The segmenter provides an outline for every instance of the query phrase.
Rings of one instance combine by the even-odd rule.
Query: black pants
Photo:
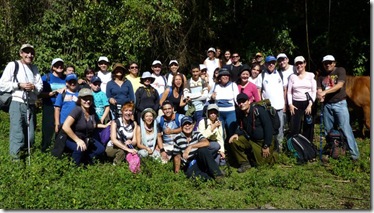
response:
[[[305,116],[305,111],[309,103],[308,101],[297,101],[293,100],[293,104],[297,109],[298,107],[297,111],[295,108],[295,114],[291,116],[291,124],[290,133],[289,137],[290,137],[301,132],[300,126],[301,127],[302,119],[302,117],[304,121],[302,127],[302,133],[300,133],[304,136],[312,142],[313,142],[314,134],[314,123],[312,118],[312,124],[307,124]]]
[[[212,154],[211,153],[207,147],[203,147],[205,148],[199,148],[195,157],[196,161],[196,163],[188,168],[185,172],[188,178],[193,177],[193,178],[198,177],[202,178],[206,180],[214,178],[218,176],[222,175],[222,173],[220,170],[218,165],[213,158]]]

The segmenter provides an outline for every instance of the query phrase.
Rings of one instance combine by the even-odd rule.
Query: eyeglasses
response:
[[[101,82],[96,82],[92,84],[95,86],[100,86],[101,84]]]
[[[99,65],[103,65],[108,63],[104,61],[103,61],[98,62]]]
[[[146,78],[143,80],[148,81],[152,81],[153,78]]]
[[[323,65],[327,66],[325,65],[330,65],[334,62],[332,61],[324,61],[326,62],[323,62]]]
[[[92,102],[93,100],[93,98],[89,96],[84,96],[86,97],[81,97],[81,98],[84,102],[88,102],[88,101]]]
[[[271,61],[266,63],[269,65],[275,65],[276,63],[276,61]]]
[[[130,69],[138,69],[138,66],[131,66]]]

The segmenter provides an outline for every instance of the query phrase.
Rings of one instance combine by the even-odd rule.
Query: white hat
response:
[[[305,58],[302,56],[297,56],[294,60],[294,64],[296,64],[298,62],[303,62],[304,63],[305,62]]]
[[[213,51],[215,54],[216,52],[215,48],[211,47],[207,50],[207,53],[211,51]]]
[[[20,49],[19,51],[21,52],[23,49],[28,48],[34,49],[34,47],[32,45],[28,44],[23,44]]]
[[[172,63],[176,63],[178,66],[179,64],[177,60],[171,60],[169,63],[169,67]]]
[[[325,57],[324,55],[322,62],[327,61],[335,61],[335,60],[334,56],[330,55],[326,55]]]
[[[109,61],[107,57],[105,56],[100,56],[97,62],[104,61],[108,63],[109,63]]]
[[[143,83],[145,79],[149,78],[153,79],[151,81],[151,85],[155,80],[155,79],[151,74],[149,71],[145,71],[145,73],[144,71],[141,77],[141,83]]]
[[[199,64],[199,66],[200,70],[207,69],[206,65],[202,64]]]
[[[60,58],[56,58],[52,60],[51,66],[52,68],[54,64],[58,62],[65,62]]]
[[[277,59],[282,58],[288,58],[286,54],[284,53],[280,53],[279,55],[278,53]]]
[[[155,60],[152,62],[152,66],[159,64],[162,65],[162,64],[159,60]]]

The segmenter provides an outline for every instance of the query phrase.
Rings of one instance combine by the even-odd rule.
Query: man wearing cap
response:
[[[250,160],[257,165],[272,164],[276,162],[277,153],[275,151],[273,139],[273,129],[269,113],[261,106],[251,106],[251,102],[245,93],[241,93],[237,96],[237,100],[240,110],[237,115],[239,126],[236,131],[236,132],[229,140],[230,148],[231,146],[233,154],[240,166],[237,172],[241,173],[251,168]],[[248,150],[249,150],[253,159],[248,159],[247,154],[244,152]]]
[[[182,169],[188,178],[201,178],[205,180],[220,178],[224,176],[222,172],[214,160],[212,155],[210,151],[208,150],[209,142],[200,132],[193,131],[193,118],[186,116],[181,120],[182,132],[174,139],[173,156],[174,168],[174,172],[177,173]]]
[[[164,91],[167,84],[167,82],[165,78],[161,73],[162,63],[158,60],[154,60],[152,63],[151,70],[152,68],[152,76],[155,80],[154,81],[151,85],[156,89],[159,95],[160,96]]]
[[[138,88],[139,89],[135,92],[136,104],[135,108],[136,110],[136,120],[139,124],[141,119],[141,114],[146,108],[150,108],[154,110],[156,113],[159,109],[159,95],[156,89],[151,85],[155,80],[155,79],[148,70],[141,75],[140,82],[143,86]]]
[[[261,92],[262,99],[269,99],[272,105],[277,111],[279,118],[282,118],[285,110],[286,98],[286,89],[287,81],[283,77],[282,72],[276,70],[276,65],[277,59],[273,56],[266,56],[265,62],[266,70],[261,73],[258,78],[257,85]],[[279,151],[282,151],[282,146],[284,134],[284,120],[280,119],[280,125],[279,132],[277,136],[277,140],[278,146]]]
[[[179,64],[177,60],[171,60],[169,63],[169,68],[170,72],[165,75],[165,78],[167,82],[167,86],[171,87],[173,82],[171,81],[173,81],[173,77],[178,73],[179,68]],[[185,84],[187,81],[187,80],[184,74],[181,75],[183,75],[183,80]]]
[[[63,124],[65,120],[70,113],[76,106],[76,102],[78,98],[78,85],[77,81],[78,79],[76,74],[68,74],[65,79],[66,83],[66,90],[62,93],[57,95],[56,100],[54,106],[54,119],[56,124],[55,127],[55,133],[57,133]]]
[[[204,64],[207,68],[207,74],[209,78],[209,86],[212,87],[213,87],[214,83],[213,78],[214,74],[214,70],[218,67],[220,68],[222,67],[219,59],[214,57],[216,52],[215,48],[211,47],[207,50],[207,55],[208,57],[204,60]]]
[[[106,87],[108,82],[112,80],[112,76],[110,72],[108,69],[110,64],[109,59],[105,56],[100,56],[97,62],[98,63],[99,71],[97,72],[97,76],[100,77],[101,81],[102,81],[101,85],[101,89],[105,94],[106,92]]]
[[[55,127],[52,129],[58,129],[60,124],[59,120],[54,120],[54,106],[56,99],[57,95],[65,92],[66,87],[66,83],[64,71],[64,61],[60,58],[53,58],[51,65],[51,71],[42,76],[43,86],[43,91],[38,96],[42,98],[42,134],[41,151],[44,152],[48,149],[51,144],[52,137],[55,131],[51,131],[51,127]]]
[[[325,131],[328,132],[334,127],[340,127],[344,133],[348,143],[352,159],[357,160],[360,154],[352,129],[349,122],[349,113],[346,100],[346,92],[345,88],[346,74],[346,70],[342,67],[336,67],[336,62],[334,56],[330,55],[327,55],[323,57],[322,63],[325,71],[318,79],[317,84],[317,95],[318,99],[322,102],[323,106],[324,124]]]
[[[281,53],[277,55],[277,59],[279,70],[281,73],[282,71],[284,81],[288,82],[287,83],[286,88],[288,85],[289,76],[292,74],[297,74],[296,67],[293,67],[295,66],[289,64],[289,59],[285,53]],[[284,119],[285,129],[288,128],[289,128],[290,118],[291,115],[290,114],[289,108],[287,102],[286,103],[286,111],[283,118]]]
[[[98,76],[94,76],[91,78],[90,85],[90,86],[93,92],[93,97],[96,115],[98,116],[102,124],[103,123],[104,125],[105,120],[109,114],[110,110],[108,99],[106,95],[101,89],[101,80]]]
[[[30,142],[31,146],[34,144],[36,121],[35,103],[37,99],[37,95],[43,90],[43,83],[37,67],[32,64],[35,56],[35,50],[33,46],[29,44],[23,44],[19,50],[19,54],[21,59],[14,62],[9,62],[4,70],[4,71],[0,80],[0,90],[4,92],[8,92],[12,93],[12,100],[9,109],[10,126],[9,141],[10,141],[9,150],[12,160],[18,162],[21,156],[21,151],[28,148],[28,142]],[[18,71],[14,77],[17,62],[18,67]],[[27,116],[30,119],[27,121]],[[28,111],[30,115],[27,115]]]
[[[254,62],[254,63],[258,63],[261,67],[261,72],[267,69],[266,68],[263,58],[264,60],[263,55],[261,52],[257,52],[254,59],[255,59]]]

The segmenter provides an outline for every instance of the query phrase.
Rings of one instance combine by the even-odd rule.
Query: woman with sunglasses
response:
[[[151,74],[149,71],[147,71],[143,73],[141,78],[140,79],[140,83],[143,85],[137,89],[135,93],[136,102],[135,110],[136,108],[136,121],[140,124],[141,114],[145,108],[151,108],[156,112],[157,112],[159,108],[159,95],[156,89],[151,85],[155,80],[155,79]]]
[[[141,86],[139,74],[139,67],[137,63],[135,62],[130,62],[129,67],[129,74],[128,74],[125,76],[127,80],[128,80],[132,83],[134,94],[136,90]]]
[[[62,127],[63,131],[67,134],[66,147],[72,151],[72,155],[73,159],[78,167],[81,163],[85,164],[93,164],[93,159],[103,153],[105,149],[101,142],[94,137],[95,129],[98,128],[106,128],[109,124],[109,123],[105,125],[101,123],[98,117],[96,116],[95,111],[93,104],[93,95],[91,89],[84,88],[79,91],[78,95],[78,99],[76,103],[77,106],[75,107],[66,119]]]

